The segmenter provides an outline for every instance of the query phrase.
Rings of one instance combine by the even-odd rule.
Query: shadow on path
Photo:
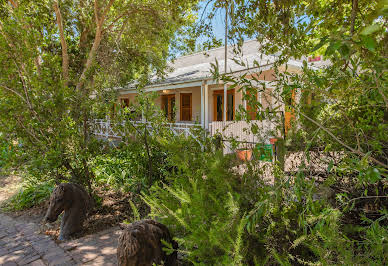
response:
[[[18,221],[4,214],[0,213],[0,265],[30,265],[34,266],[47,265],[117,265],[116,252],[118,238],[121,230],[117,227],[111,228],[93,235],[86,236],[82,238],[58,244],[47,235],[40,234],[39,226],[33,223],[29,223]]]

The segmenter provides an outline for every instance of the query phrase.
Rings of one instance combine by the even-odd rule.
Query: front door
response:
[[[224,92],[223,90],[217,90],[213,92],[213,121],[223,121]],[[234,120],[235,116],[234,108],[235,106],[235,102],[234,89],[230,90],[228,90],[227,95],[227,119],[225,120],[229,121]]]
[[[162,109],[164,112],[167,119],[171,122],[175,120],[175,94],[170,94],[172,95],[162,95]]]

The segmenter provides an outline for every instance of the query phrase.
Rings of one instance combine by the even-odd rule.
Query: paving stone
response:
[[[44,258],[48,263],[49,266],[66,265],[73,265],[75,264],[72,258],[71,258],[67,256],[62,256],[58,257],[52,257],[48,259]]]
[[[8,262],[13,261],[13,262],[17,260],[21,257],[23,256],[17,255],[9,254],[1,257],[0,258],[0,265],[2,265]]]
[[[27,265],[31,266],[46,266],[46,264],[40,259],[37,260],[32,262]]]
[[[112,266],[117,265],[117,262],[112,261],[110,258],[102,257],[97,257],[97,258],[91,261],[84,264],[82,265],[87,265],[106,266]]]
[[[4,232],[1,232],[1,229],[0,231],[0,239],[1,239],[7,236],[8,235]]]
[[[31,254],[20,260],[16,261],[19,265],[26,265],[41,258],[41,256],[35,253],[36,254]]]
[[[0,248],[0,257],[2,257],[2,256],[7,254],[10,252],[8,250],[4,248]]]
[[[56,260],[62,259],[62,258],[66,259],[68,258],[66,254],[65,254],[63,250],[59,251],[56,251],[43,255],[43,259],[51,264],[50,263]]]
[[[117,245],[117,239],[122,231],[117,227],[111,228],[94,235],[90,235],[82,238],[61,243],[59,245],[48,236],[39,233],[39,226],[35,224],[29,223],[17,222],[11,218],[5,215],[0,213],[0,265],[7,263],[10,265],[32,265],[30,266],[57,265],[117,265],[116,251]]]
[[[93,260],[99,256],[99,254],[97,254],[94,252],[84,252],[80,253],[72,253],[71,256],[77,261],[83,263],[89,262],[89,261]]]
[[[33,244],[33,248],[39,252],[41,254],[43,254],[49,252],[53,249],[54,249],[58,248],[55,243],[51,241],[46,241],[48,242],[41,242]]]
[[[8,261],[2,264],[4,266],[17,266],[17,264],[13,261]]]
[[[8,248],[8,252],[10,253],[15,252],[20,250],[21,251],[26,250],[24,249],[28,248],[28,243],[25,243],[18,245]]]

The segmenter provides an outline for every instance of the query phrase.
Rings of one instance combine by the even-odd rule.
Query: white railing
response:
[[[223,139],[230,139],[232,138],[240,142],[257,143],[269,143],[269,139],[279,135],[276,129],[276,123],[266,120],[261,121],[257,120],[248,121],[219,121],[211,122],[210,128],[210,132],[211,136],[219,134],[221,135]]]
[[[277,122],[272,122],[268,120],[261,121],[257,120],[251,121],[217,121],[209,123],[209,130],[210,136],[221,135],[223,140],[227,141],[233,138],[242,143],[269,143],[270,139],[277,136],[280,136],[279,131],[276,127]],[[113,139],[120,140],[125,133],[124,131],[126,127],[125,123],[120,124],[112,122],[108,119],[93,119],[90,124],[94,135],[100,137],[107,139]],[[179,123],[166,123],[161,126],[164,127],[168,127],[175,136],[182,135],[186,137],[191,137],[197,141],[202,147],[202,141],[197,133],[195,135],[193,129],[202,127],[200,126],[202,125],[193,123],[177,122]],[[140,121],[130,121],[135,127],[147,125],[149,135],[158,134],[158,129],[153,127],[151,123],[147,123]],[[255,130],[255,134],[251,133]]]
[[[125,128],[125,121],[120,124],[112,122],[108,119],[95,119],[91,121],[92,131],[94,135],[105,138],[117,139],[121,139],[124,134],[121,128]],[[190,136],[196,139],[196,136],[192,133],[192,129],[200,127],[200,124],[188,123],[184,123],[166,123],[161,126],[168,127],[174,135],[183,135],[187,137]],[[146,123],[141,121],[132,121],[131,123],[135,126],[142,126],[146,125],[149,130],[150,134],[154,134],[155,129],[150,122]]]

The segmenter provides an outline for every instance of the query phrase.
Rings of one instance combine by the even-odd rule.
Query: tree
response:
[[[89,121],[93,110],[101,108],[102,103],[112,101],[103,97],[116,86],[122,85],[151,72],[162,75],[166,60],[169,55],[169,44],[174,40],[176,31],[191,22],[191,11],[195,6],[197,1],[128,1],[102,0],[59,1],[43,0],[37,1],[14,0],[2,2],[0,6],[0,124],[3,132],[7,134],[14,133],[26,152],[28,159],[34,162],[31,168],[40,173],[55,175],[57,179],[72,179],[73,181],[90,185],[91,174],[88,165],[88,159],[100,149],[91,135]]]
[[[284,103],[296,93],[302,97],[300,101],[290,100],[290,109],[296,114],[295,127],[286,135],[286,142],[295,150],[305,152],[306,161],[310,161],[308,152],[313,148],[323,155],[325,151],[332,151],[341,157],[338,164],[333,159],[317,173],[307,171],[303,159],[296,173],[279,169],[275,164],[273,170],[276,182],[268,185],[260,166],[255,162],[246,163],[247,169],[239,180],[243,188],[225,188],[223,194],[238,192],[237,213],[242,216],[245,229],[242,237],[245,249],[243,262],[250,265],[263,264],[299,265],[304,264],[352,265],[357,264],[383,264],[387,259],[387,180],[388,156],[387,127],[388,108],[387,101],[387,17],[388,1],[324,1],[290,1],[284,0],[236,1],[216,1],[214,12],[218,7],[224,8],[226,2],[231,9],[231,21],[230,38],[236,37],[239,44],[242,36],[257,39],[261,42],[260,53],[276,55],[277,61],[274,66],[277,76],[274,97]],[[209,196],[223,186],[212,188],[208,185],[219,177],[206,173],[195,179],[194,174],[188,174],[186,179],[179,179],[184,173],[174,180],[173,185],[155,186],[155,194],[146,198],[152,214],[165,220],[184,237],[180,241],[187,250],[188,258],[210,244],[202,244],[204,234],[197,234],[197,229],[209,224],[208,233],[221,227],[212,220],[233,222],[233,219],[223,219],[218,215],[209,216],[192,230],[183,220],[190,216],[190,223],[195,218],[203,219],[202,215],[194,215],[200,201],[190,199],[197,194],[190,187],[198,188],[201,181],[208,187],[197,190]],[[257,82],[245,76],[222,75],[215,69],[215,77],[229,83],[232,87],[247,90],[257,88]],[[324,68],[313,68],[308,62],[308,56],[323,55],[330,63]],[[303,65],[299,72],[282,67],[292,58],[302,59]],[[224,253],[220,252],[215,255],[194,257],[196,264],[209,260],[222,261]],[[256,100],[252,99],[254,105],[258,107],[256,119],[268,119],[270,114]],[[231,176],[236,171],[230,166],[224,166],[216,170],[232,169],[227,175]],[[249,117],[247,111],[241,110],[243,119]],[[222,199],[218,199],[211,207],[218,206]],[[225,230],[224,234],[230,237],[231,230]],[[203,167],[198,167],[195,172],[202,173]],[[228,209],[224,205],[216,214]],[[255,98],[245,94],[244,99]],[[212,209],[206,205],[206,210]]]
[[[299,124],[309,136],[304,140],[305,144],[312,142],[325,148],[334,150],[343,149],[358,157],[367,157],[373,164],[388,169],[388,145],[385,134],[388,110],[387,99],[387,76],[386,72],[388,35],[386,30],[387,22],[387,1],[364,1],[360,0],[346,1],[264,1],[228,1],[231,15],[229,38],[236,39],[239,44],[242,37],[255,38],[261,43],[261,52],[265,54],[278,54],[278,61],[274,66],[277,71],[277,92],[283,97],[279,100],[285,102],[293,91],[301,95],[303,100],[294,109],[297,114]],[[305,61],[303,70],[298,73],[288,71],[281,73],[278,68],[292,58],[298,58]],[[330,61],[330,65],[319,71],[307,67],[307,56],[324,55],[325,59]],[[211,18],[218,7],[223,8],[225,1],[217,1]],[[233,79],[224,75],[223,79],[233,83]],[[250,86],[249,81],[245,78],[245,85]],[[240,87],[244,85],[241,81],[236,81]],[[312,136],[307,133],[316,131]]]

